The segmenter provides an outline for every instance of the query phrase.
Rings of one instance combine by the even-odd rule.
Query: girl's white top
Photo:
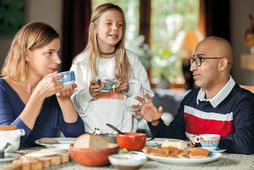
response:
[[[136,132],[138,123],[138,119],[143,118],[140,116],[136,117],[132,116],[139,110],[131,107],[134,105],[141,104],[137,99],[136,101],[135,96],[139,96],[147,101],[144,95],[145,92],[148,93],[151,98],[155,95],[151,89],[147,73],[145,69],[136,54],[130,50],[126,50],[127,55],[130,63],[131,68],[130,75],[128,79],[129,86],[129,90],[116,93],[113,89],[109,92],[103,93],[95,98],[92,97],[89,92],[89,87],[91,79],[91,72],[87,70],[88,65],[89,53],[86,52],[81,54],[77,57],[72,65],[71,70],[75,72],[75,82],[78,87],[74,91],[71,97],[73,103],[76,110],[79,114],[83,120],[85,124],[85,131],[88,133],[94,133],[99,127],[100,133],[117,133],[112,129],[105,124],[107,123],[111,124],[119,129],[123,132]],[[97,66],[99,76],[110,77],[114,77],[115,69],[115,57],[109,59],[101,58],[100,56]]]

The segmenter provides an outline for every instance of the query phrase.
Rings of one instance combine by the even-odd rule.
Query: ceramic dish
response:
[[[5,153],[5,158],[0,159],[0,162],[4,162],[11,161],[17,159],[19,159],[21,155],[16,153]]]
[[[120,170],[124,170],[128,169],[135,170],[139,169],[142,165],[146,162],[147,158],[145,154],[141,152],[136,152],[136,151],[132,154],[115,154],[111,155],[108,157],[110,162],[116,169]]]
[[[77,138],[53,138],[55,139],[61,144],[49,144],[41,142],[39,142],[39,139],[35,140],[35,143],[39,145],[40,145],[50,148],[54,148],[65,149],[69,149],[69,145],[74,143],[75,142]]]
[[[227,149],[217,147],[215,150],[210,150],[213,152],[225,152],[226,150]]]
[[[147,155],[146,153],[146,155],[149,159],[163,163],[169,164],[184,165],[194,165],[206,163],[212,162],[220,158],[222,154],[220,153],[218,153],[210,152],[208,156],[211,156],[208,158],[193,159],[179,158],[168,158],[156,156]]]

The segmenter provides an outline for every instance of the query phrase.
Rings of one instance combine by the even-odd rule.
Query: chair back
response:
[[[253,94],[254,92],[254,86],[244,85],[240,85],[240,87],[248,90],[252,92]]]

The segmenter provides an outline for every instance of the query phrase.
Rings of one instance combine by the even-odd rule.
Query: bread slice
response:
[[[192,148],[192,150],[190,150],[190,156],[193,158],[203,158],[207,157],[208,153],[209,155],[209,150],[202,148]]]
[[[169,147],[169,146],[173,147],[177,147],[179,149],[183,149],[187,148],[187,145],[185,141],[181,140],[177,141],[173,140],[166,139],[168,140],[166,140],[163,142],[161,147]]]
[[[60,144],[56,139],[52,138],[48,138],[44,137],[46,138],[40,138],[40,140],[38,140],[42,143],[49,144]]]
[[[80,136],[76,139],[76,140],[73,146],[76,148],[108,148],[108,143],[109,143],[108,139],[100,135],[84,134]]]

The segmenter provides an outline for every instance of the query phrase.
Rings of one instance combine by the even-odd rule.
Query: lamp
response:
[[[199,42],[204,38],[200,31],[191,32],[187,32],[183,30],[179,32],[174,43],[172,47],[172,52],[174,53],[178,53],[182,51],[187,51],[188,53],[192,53],[198,43]]]

